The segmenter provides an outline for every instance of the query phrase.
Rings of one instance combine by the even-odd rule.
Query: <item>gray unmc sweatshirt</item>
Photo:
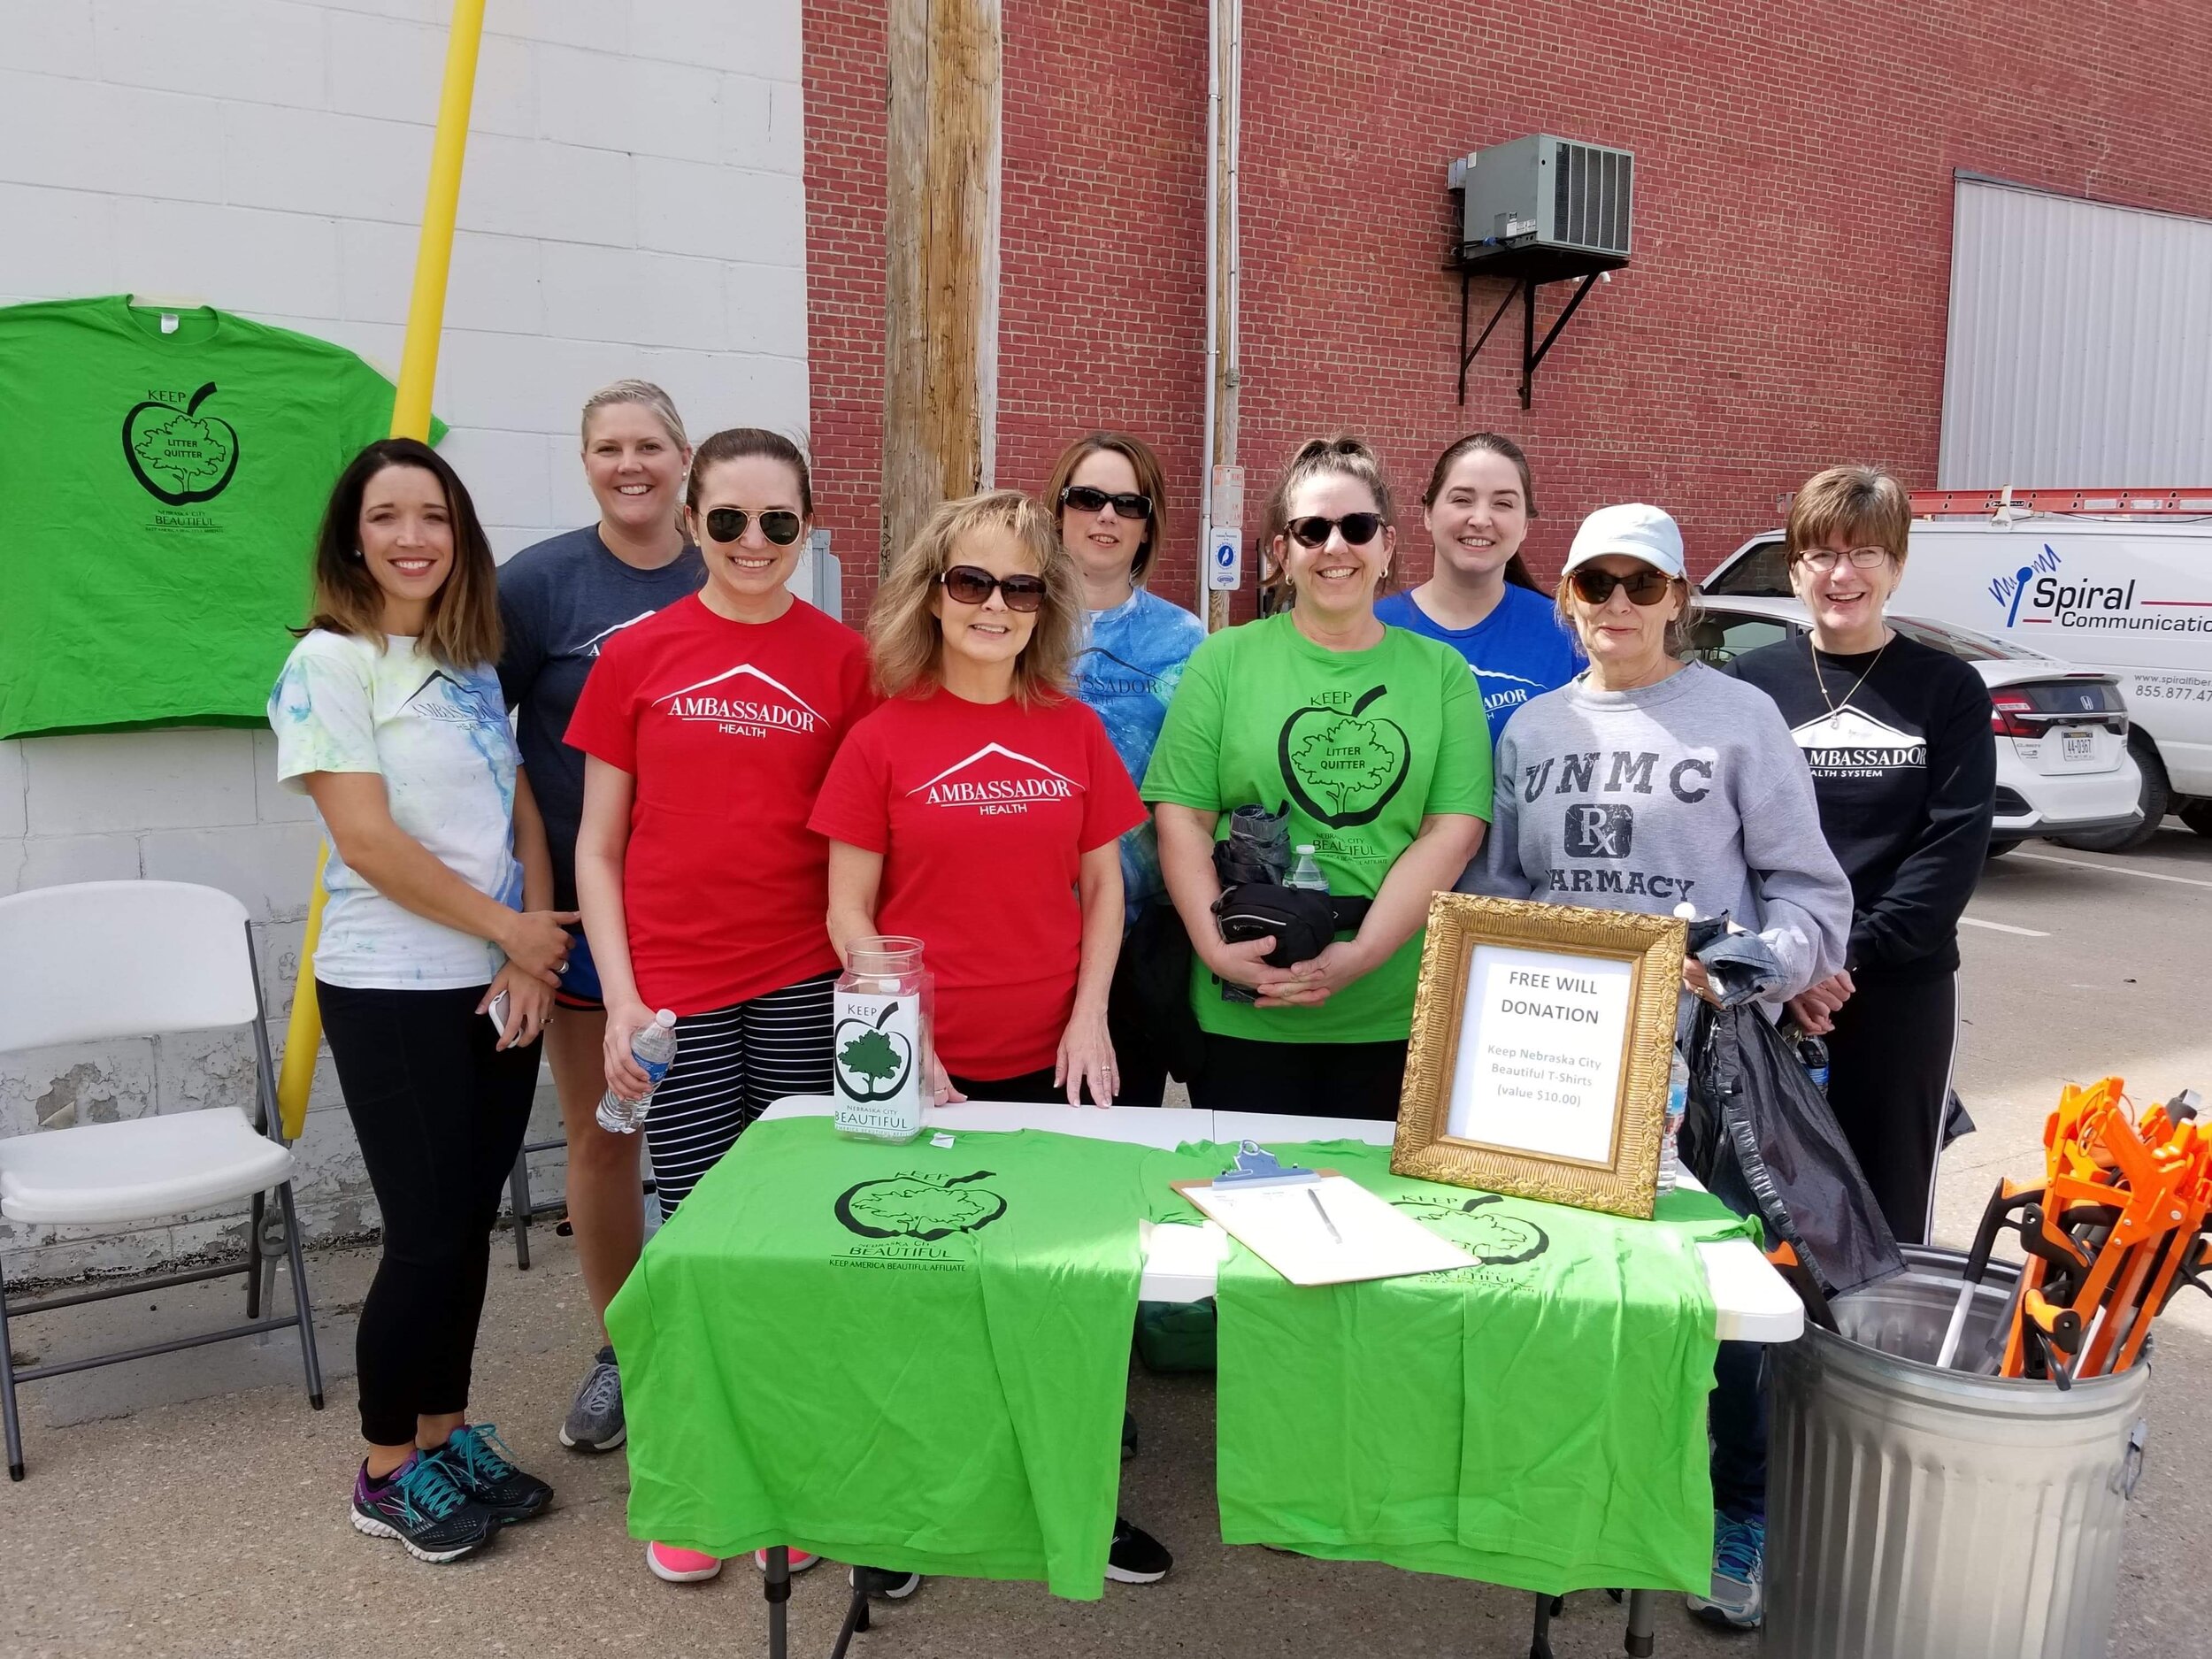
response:
[[[1496,749],[1496,810],[1482,852],[1458,885],[1462,891],[1594,908],[1667,914],[1686,901],[1703,918],[1724,912],[1765,939],[1783,963],[1787,998],[1842,967],[1852,917],[1852,889],[1823,836],[1813,786],[1804,758],[1772,700],[1759,689],[1693,662],[1658,684],[1626,692],[1597,691],[1585,676],[1525,703],[1506,726]]]

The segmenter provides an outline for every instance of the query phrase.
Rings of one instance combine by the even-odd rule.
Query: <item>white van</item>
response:
[[[1905,575],[1893,602],[1898,611],[1947,622],[2116,676],[2131,717],[2130,744],[2141,772],[2143,818],[2136,828],[2076,842],[2118,851],[2149,840],[2162,816],[2174,811],[2200,834],[2212,835],[2212,491],[2185,498],[2201,518],[2108,517],[2003,505],[1986,516],[1916,518]],[[1753,538],[1714,571],[1702,588],[1713,595],[1789,595],[1780,531]],[[1915,509],[1955,506],[1960,492],[1945,497],[1915,494]]]

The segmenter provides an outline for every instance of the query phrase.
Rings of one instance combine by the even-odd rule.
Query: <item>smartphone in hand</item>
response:
[[[494,1025],[495,1031],[503,1041],[506,1037],[511,1003],[510,994],[503,989],[491,1002],[487,1009],[487,1016]]]

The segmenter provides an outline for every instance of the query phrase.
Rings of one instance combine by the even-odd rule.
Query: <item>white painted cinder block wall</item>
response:
[[[443,448],[470,484],[501,557],[593,515],[577,464],[576,411],[593,388],[625,375],[655,380],[672,391],[695,436],[740,422],[803,434],[807,409],[800,0],[488,0],[434,406],[453,429]],[[0,0],[0,302],[124,293],[212,304],[349,346],[391,376],[398,364],[450,4],[440,0]],[[205,881],[234,893],[251,911],[275,1042],[282,1041],[318,837],[307,803],[277,787],[266,733],[198,729],[0,741],[0,893],[81,879],[146,877]],[[234,1100],[250,1106],[251,1051],[242,1033],[117,1043],[81,1051],[0,1055],[0,1133]],[[118,1235],[0,1226],[10,1278],[136,1267],[235,1240],[240,1215],[213,1213]],[[376,1214],[325,1055],[299,1150],[307,1226],[321,1237],[361,1232]],[[542,1088],[540,1133],[553,1125]]]

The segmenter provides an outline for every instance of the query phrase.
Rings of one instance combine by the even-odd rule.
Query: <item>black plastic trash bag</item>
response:
[[[1900,1272],[1903,1266],[1896,1241],[1826,1101],[1778,1030],[1752,1005],[1720,1010],[1701,1005],[1692,1047],[1690,1098],[1678,1143],[1684,1164],[1714,1194],[1740,1213],[1760,1215],[1773,1237],[1787,1240],[1828,1298],[1847,1294]]]

